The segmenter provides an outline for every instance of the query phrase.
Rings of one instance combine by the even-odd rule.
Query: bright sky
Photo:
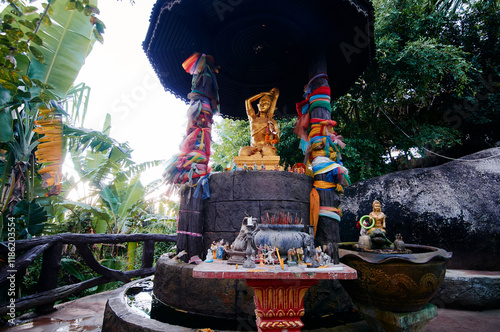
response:
[[[134,151],[132,157],[137,163],[160,159],[168,159],[179,150],[179,146],[185,134],[187,105],[183,102],[176,99],[169,93],[164,90],[154,72],[142,48],[142,44],[149,26],[149,19],[155,0],[137,0],[133,6],[129,0],[102,0],[97,4],[101,12],[99,16],[106,26],[104,37],[104,44],[96,43],[74,84],[82,82],[91,87],[90,102],[84,127],[101,130],[107,113],[111,114],[111,137],[120,142],[127,141]],[[143,177],[144,184],[160,177],[164,167],[159,167]]]

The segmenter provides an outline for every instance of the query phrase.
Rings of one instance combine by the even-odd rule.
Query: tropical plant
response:
[[[432,159],[434,163],[448,160],[443,158],[457,157],[492,146],[500,137],[489,128],[490,124],[498,123],[500,114],[492,106],[498,95],[493,87],[498,78],[498,61],[491,56],[498,47],[498,11],[484,9],[479,7],[495,7],[494,2],[466,1],[427,1],[375,0],[375,37],[377,48],[376,59],[347,95],[334,102],[335,116],[340,120],[338,130],[345,137],[348,144],[343,154],[346,166],[351,170],[351,179],[355,181],[372,177],[415,165],[423,165],[422,157]],[[489,77],[491,90],[487,91],[481,87],[485,77]],[[483,36],[475,40],[473,45],[467,41],[468,36],[477,35],[476,30]],[[469,25],[471,15],[476,18],[474,25]],[[486,46],[481,51],[473,49],[481,45]]]
[[[217,171],[221,171],[233,165],[233,158],[238,155],[239,150],[241,147],[250,145],[250,127],[248,121],[240,120],[234,120],[227,118],[222,118],[218,117],[214,124],[214,129],[213,142],[211,146],[213,151],[211,158],[214,164],[213,169]]]
[[[41,232],[49,214],[38,214],[38,219],[32,219],[33,215],[30,211],[39,210],[42,201],[48,202],[42,197],[57,194],[60,190],[62,155],[62,131],[61,110],[55,103],[67,94],[95,40],[102,40],[103,24],[95,16],[98,11],[94,1],[84,0],[57,1],[51,0],[38,6],[28,5],[23,1],[11,0],[1,14],[2,26],[0,34],[0,172],[0,224],[3,232],[4,218],[14,216],[18,222],[18,235],[29,237],[33,235],[32,231]],[[40,185],[48,189],[43,195]],[[38,227],[29,227],[35,223]],[[23,201],[23,205],[16,208]]]

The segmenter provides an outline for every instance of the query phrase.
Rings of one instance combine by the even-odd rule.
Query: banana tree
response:
[[[102,40],[103,24],[95,16],[98,12],[95,1],[83,0],[56,1],[50,0],[39,8],[18,0],[10,0],[8,5],[0,15],[2,23],[0,34],[0,210],[0,224],[3,232],[4,216],[16,216],[18,221],[24,220],[23,225],[18,225],[20,233],[30,237],[34,229],[38,233],[44,227],[28,227],[35,222],[40,226],[47,220],[47,214],[35,219],[28,217],[33,215],[22,207],[40,208],[39,197],[35,197],[35,184],[41,183],[48,188],[47,195],[57,194],[60,190],[62,155],[62,126],[61,115],[55,103],[66,95],[96,40]],[[37,180],[43,176],[43,182]],[[22,201],[23,205],[15,209]]]
[[[108,113],[102,131],[92,130],[65,124],[63,132],[67,143],[67,149],[73,163],[77,181],[72,181],[72,186],[64,188],[67,193],[76,188],[82,197],[76,201],[60,198],[55,207],[65,209],[76,216],[83,212],[92,214],[92,230],[96,233],[108,233],[112,234],[142,232],[143,228],[143,220],[149,218],[153,213],[153,206],[157,203],[157,199],[148,197],[157,190],[162,181],[158,180],[146,186],[139,181],[139,175],[150,168],[161,165],[162,161],[158,160],[139,164],[134,163],[131,158],[132,149],[125,143],[120,143],[110,137],[111,119]],[[137,244],[129,243],[129,267],[132,267],[135,260],[135,248]],[[108,257],[112,261],[119,262],[113,257]]]

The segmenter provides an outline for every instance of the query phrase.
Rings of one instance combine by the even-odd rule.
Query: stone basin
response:
[[[341,262],[357,270],[359,279],[350,281],[341,281],[342,285],[351,297],[354,303],[376,307],[381,310],[399,313],[418,311],[424,309],[430,300],[437,292],[445,277],[447,261],[451,258],[451,253],[435,247],[410,244],[405,245],[413,253],[389,253],[371,252],[354,250],[353,243],[339,243],[339,256]]]

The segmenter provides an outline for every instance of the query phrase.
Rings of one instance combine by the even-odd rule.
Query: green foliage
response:
[[[211,146],[213,153],[211,159],[214,164],[213,169],[216,170],[220,169],[221,170],[232,167],[234,157],[238,156],[239,149],[244,146],[250,146],[250,127],[248,121],[238,120],[234,120],[227,118],[220,118],[220,121],[214,121],[214,133],[217,133],[212,137],[213,141]],[[220,165],[218,169],[217,165]]]
[[[499,68],[498,57],[493,56],[499,49],[499,15],[497,1],[471,2],[468,6],[464,6],[465,1],[427,1],[375,0],[375,36],[377,48],[376,59],[347,94],[334,102],[334,117],[340,122],[337,131],[345,137],[348,144],[342,154],[353,181],[374,177],[416,164],[412,161],[436,153],[456,157],[492,146],[500,137],[494,126],[500,119],[500,107],[498,94]]]
[[[66,10],[63,1],[52,2],[44,5],[40,13],[36,7],[24,5],[24,1],[13,0],[2,13],[2,34],[0,34],[0,103],[2,107],[19,105],[28,101],[32,103],[48,102],[65,96],[76,77],[96,39],[94,31],[95,21],[89,16]],[[95,9],[94,13],[99,11],[94,5],[86,5]]]
[[[296,117],[290,118],[279,119],[278,122],[280,129],[280,142],[276,145],[277,153],[280,157],[280,164],[286,167],[292,166],[297,163],[302,163],[304,158],[302,151],[299,147],[300,140],[297,136],[293,131],[295,126]]]
[[[99,24],[93,15],[99,12],[94,1],[84,1],[81,14],[76,11],[66,10],[64,1],[50,1],[39,6],[28,6],[25,1],[11,0],[0,15],[1,28],[0,33],[0,169],[1,173],[0,184],[0,211],[5,218],[13,215],[14,205],[25,200],[30,201],[27,209],[18,209],[16,219],[19,223],[18,228],[23,230],[19,237],[31,236],[42,232],[44,223],[33,224],[31,220],[33,216],[21,215],[21,212],[31,213],[31,207],[36,204],[52,212],[51,200],[45,197],[45,192],[41,187],[38,171],[41,166],[35,159],[34,154],[39,142],[39,135],[32,132],[41,107],[57,107],[56,101],[65,96],[82,66],[96,39],[93,30]]]
[[[139,174],[143,171],[161,164],[160,160],[143,163],[138,165],[131,160],[131,150],[126,144],[118,143],[108,135],[110,124],[109,120],[105,123],[103,132],[66,126],[64,131],[69,141],[68,146],[75,168],[80,178],[79,182],[74,182],[69,190],[75,188],[81,183],[87,184],[89,192],[86,202],[62,200],[56,205],[62,208],[70,210],[73,214],[78,215],[83,212],[91,214],[93,219],[92,226],[93,230],[98,233],[129,233],[141,230],[137,226],[141,219],[155,203],[155,200],[146,200],[146,196],[157,189],[160,184],[158,180],[144,187],[139,180]]]
[[[26,237],[30,238],[41,233],[48,218],[47,212],[41,206],[41,205],[34,200],[30,202],[26,200],[22,200],[15,205],[13,215],[18,221],[16,226],[20,238]]]

